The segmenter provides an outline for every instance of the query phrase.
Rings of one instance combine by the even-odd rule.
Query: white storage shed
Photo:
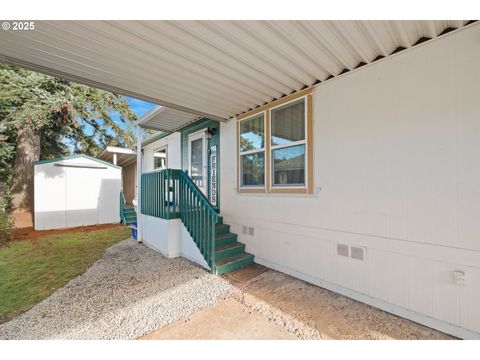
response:
[[[72,156],[40,161],[34,163],[34,230],[58,229],[99,224],[115,223],[120,222],[119,214],[121,183],[121,167],[84,155]]]

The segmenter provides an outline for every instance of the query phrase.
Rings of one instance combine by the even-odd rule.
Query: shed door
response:
[[[80,168],[70,167],[66,169],[66,222],[67,227],[72,227],[90,225],[98,223],[98,207],[100,199],[101,179],[98,169]]]

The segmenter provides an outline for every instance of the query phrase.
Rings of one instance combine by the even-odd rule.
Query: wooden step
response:
[[[217,236],[215,236],[215,241],[216,247],[228,244],[233,243],[237,241],[237,234],[236,234],[229,232],[227,233],[221,234]]]
[[[252,254],[247,253],[243,252],[243,253],[238,254],[220,259],[215,261],[215,274],[221,274],[237,270],[253,263],[254,257]]]
[[[215,234],[217,235],[224,234],[230,232],[230,225],[224,224],[216,224],[215,230]]]
[[[243,253],[245,249],[245,245],[243,243],[235,242],[233,243],[226,244],[219,246],[217,246],[215,250],[215,259],[217,260],[221,259],[238,254]]]

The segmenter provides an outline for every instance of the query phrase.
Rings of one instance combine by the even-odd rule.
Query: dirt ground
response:
[[[53,230],[48,230],[36,231],[31,227],[15,228],[13,231],[12,241],[25,240],[31,240],[39,237],[51,235],[56,234],[61,234],[79,232],[87,232],[94,231],[122,226],[124,226],[120,224],[104,224],[100,225],[96,225],[79,227],[63,229]]]
[[[231,297],[220,302],[214,307],[205,309],[165,327],[148,334],[140,339],[433,339],[454,339],[447,335],[408,320],[396,316],[319,287],[307,283],[282,273],[256,265],[223,276],[235,286],[236,290]]]

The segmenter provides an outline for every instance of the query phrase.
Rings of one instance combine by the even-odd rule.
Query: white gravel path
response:
[[[170,259],[132,239],[128,239],[108,248],[103,256],[86,271],[27,312],[8,322],[0,325],[0,339],[132,339],[164,326],[206,307],[212,306],[222,299],[230,295],[234,289],[227,281],[208,272],[183,258]]]

